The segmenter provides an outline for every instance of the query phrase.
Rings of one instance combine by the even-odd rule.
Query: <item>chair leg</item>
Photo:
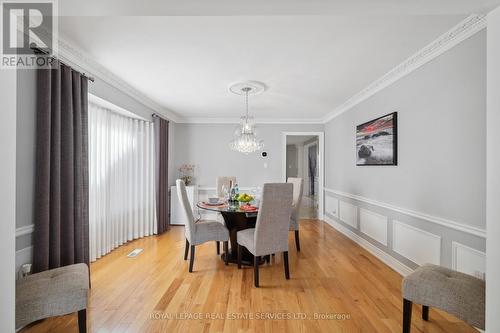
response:
[[[286,251],[283,253],[284,259],[284,263],[285,275],[286,279],[290,279],[289,266],[288,255],[288,251]]]
[[[271,256],[270,255],[266,255],[265,258],[266,263],[270,263],[271,259]]]
[[[254,283],[255,287],[259,288],[259,268],[260,256],[254,256]]]
[[[188,256],[189,248],[189,241],[186,239],[185,245],[184,260],[187,260]]]
[[[220,242],[218,241],[216,241],[216,247],[217,253],[219,256],[220,252]]]
[[[195,246],[193,245],[191,245],[191,251],[189,267],[189,272],[192,272],[193,270],[194,261],[195,255]]]
[[[299,253],[300,250],[300,245],[299,234],[299,230],[295,230],[295,238],[296,248]]]
[[[85,309],[78,311],[78,321],[79,333],[85,333],[87,332],[86,325],[86,309]]]
[[[224,253],[225,265],[228,265],[229,259],[228,245],[228,241],[224,241],[223,243]]]
[[[403,333],[410,333],[411,324],[412,308],[412,302],[406,299],[403,299]]]
[[[423,305],[422,308],[422,318],[424,321],[428,321],[429,319],[429,306],[427,306]]]
[[[241,269],[241,254],[242,250],[241,245],[238,244],[237,247],[237,261],[238,269]]]

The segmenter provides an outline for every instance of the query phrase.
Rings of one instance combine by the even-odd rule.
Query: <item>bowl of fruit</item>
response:
[[[235,198],[240,204],[240,206],[243,205],[249,204],[254,198],[254,197],[248,194],[244,193],[239,193]]]

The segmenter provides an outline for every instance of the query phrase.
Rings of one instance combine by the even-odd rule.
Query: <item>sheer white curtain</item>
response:
[[[90,261],[94,261],[127,241],[157,233],[154,179],[154,142],[153,123],[120,115],[90,102],[89,107],[89,227]]]

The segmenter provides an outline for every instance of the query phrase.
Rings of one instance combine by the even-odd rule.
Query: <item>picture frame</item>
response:
[[[356,126],[356,166],[397,166],[398,160],[398,112],[392,112]]]

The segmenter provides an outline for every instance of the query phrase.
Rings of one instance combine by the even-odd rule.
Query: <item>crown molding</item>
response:
[[[486,15],[482,14],[474,14],[469,16],[451,29],[395,67],[387,73],[353,96],[331,112],[323,119],[323,123],[326,123],[343,113],[409,74],[447,51],[487,27],[487,22]]]
[[[195,124],[239,124],[241,120],[240,117],[183,117],[178,123]],[[312,119],[290,118],[255,118],[255,123],[258,124],[324,124],[323,119]]]
[[[58,35],[57,40],[58,48],[57,57],[66,62],[80,69],[87,74],[91,74],[95,78],[107,83],[123,92],[144,105],[150,108],[159,114],[175,122],[179,122],[183,119],[177,113],[165,108],[142,93],[95,61],[87,54],[80,49],[68,42],[62,39]]]

